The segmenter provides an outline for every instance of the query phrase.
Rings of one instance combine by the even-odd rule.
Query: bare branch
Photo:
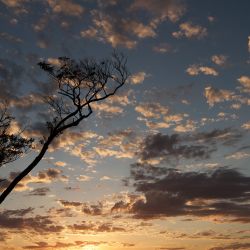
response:
[[[54,138],[60,135],[67,129],[76,126],[78,126],[81,121],[89,117],[93,112],[91,105],[92,103],[101,101],[115,94],[125,83],[129,74],[126,65],[127,62],[125,56],[114,51],[111,58],[102,60],[99,62],[93,59],[86,59],[79,62],[65,57],[58,58],[60,63],[60,65],[56,67],[46,62],[40,62],[38,65],[58,84],[58,91],[55,95],[47,97],[46,100],[52,109],[54,114],[51,119],[47,124],[49,132],[47,139],[45,138],[41,151],[31,164],[15,178],[1,195],[0,200],[1,204],[4,200],[21,180],[40,162]]]

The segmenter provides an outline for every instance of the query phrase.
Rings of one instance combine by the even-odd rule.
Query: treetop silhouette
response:
[[[90,116],[93,112],[91,105],[92,103],[101,101],[115,94],[125,83],[129,75],[126,65],[127,61],[123,54],[119,54],[115,51],[110,58],[99,61],[92,59],[86,59],[78,62],[66,57],[60,57],[57,64],[53,65],[44,61],[37,63],[51,78],[57,85],[57,93],[54,93],[46,98],[47,103],[52,107],[51,117],[50,121],[47,121],[48,135],[41,141],[42,147],[35,159],[21,172],[15,177],[7,188],[3,192],[0,196],[0,205],[20,181],[38,164],[45,154],[53,140],[67,129],[79,125],[80,122]]]
[[[14,119],[13,117],[8,114],[7,108],[7,104],[5,103],[0,109],[0,167],[8,163],[15,161],[30,149],[32,145],[33,139],[27,139],[22,137],[21,134],[21,130],[20,133],[15,134],[11,132],[11,123]]]

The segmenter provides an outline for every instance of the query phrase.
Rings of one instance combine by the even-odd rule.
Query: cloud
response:
[[[109,118],[123,113],[123,108],[119,106],[111,104],[108,103],[108,102],[96,103],[96,102],[92,104],[92,108],[99,113],[96,114],[100,117],[104,117]]]
[[[249,130],[250,128],[250,121],[249,121],[245,123],[241,126],[243,129]]]
[[[62,14],[72,16],[81,17],[81,16],[84,12],[84,8],[80,5],[71,0],[62,0],[58,1],[54,0],[47,0],[48,3],[54,13],[58,14]]]
[[[121,46],[130,49],[135,48],[139,40],[147,38],[152,38],[156,37],[156,30],[159,24],[166,19],[173,21],[177,21],[185,12],[185,6],[181,2],[169,0],[165,1],[154,1],[148,0],[146,1],[136,0],[128,8],[124,7],[124,11],[117,15],[109,5],[101,4],[101,10],[96,9],[91,11],[92,17],[92,24],[86,29],[81,31],[80,33],[82,37],[95,39],[99,41],[111,44],[112,47],[116,47]],[[151,15],[147,23],[141,22],[134,14],[134,18],[128,18],[128,15],[132,12],[140,11],[141,9],[149,11]],[[104,7],[105,11],[102,11]]]
[[[212,62],[214,62],[216,64],[220,66],[224,66],[227,62],[228,57],[224,55],[213,55],[211,58]]]
[[[29,208],[21,209],[5,210],[4,213],[5,216],[8,217],[13,216],[17,216],[22,217],[28,215],[28,214],[33,212],[34,208],[28,207]]]
[[[111,96],[107,99],[107,103],[115,105],[119,104],[121,106],[126,106],[132,104],[134,104],[135,100],[134,90],[133,92],[133,90],[129,90],[124,92],[123,93],[114,95],[115,96]]]
[[[53,164],[56,166],[60,167],[64,167],[68,164],[66,163],[61,161],[57,161]]]
[[[149,219],[173,216],[193,216],[198,217],[221,216],[232,221],[235,220],[248,223],[250,212],[247,203],[250,199],[249,193],[250,187],[250,177],[245,176],[236,170],[225,168],[219,168],[211,172],[183,172],[163,167],[158,167],[145,164],[132,164],[131,174],[137,192],[144,194],[145,198],[137,201],[133,203],[130,211],[136,218],[145,219]]]
[[[161,106],[164,109],[160,110],[162,109],[155,111],[156,115],[149,117],[145,117],[145,114],[146,116],[148,111],[148,114],[149,116],[150,114],[149,110],[144,112],[142,108],[139,108],[141,106],[139,105],[137,110],[140,114],[141,111],[141,113],[144,117],[139,117],[136,119],[143,121],[145,121],[146,126],[151,129],[154,130],[160,129],[163,128],[168,128],[171,126],[177,125],[177,130],[180,128],[178,124],[188,115],[186,114],[167,114],[167,107]],[[162,118],[164,120],[162,121],[157,121],[149,120],[149,118],[152,119],[158,119]]]
[[[161,248],[156,248],[156,250],[184,250],[187,248],[183,247],[159,247]]]
[[[234,153],[226,156],[226,159],[230,159],[239,160],[241,159],[250,157],[250,153],[244,152],[239,151],[239,152]]]
[[[20,80],[23,79],[25,71],[24,67],[10,60],[4,59],[0,59],[0,76],[1,74],[0,84],[1,88],[0,97],[3,100],[10,100],[14,99],[18,96],[20,87]]]
[[[22,3],[26,2],[28,0],[2,0],[0,1],[9,7],[18,7],[22,5]]]
[[[205,75],[210,75],[217,76],[218,74],[218,72],[214,69],[210,67],[205,66],[201,66],[194,64],[190,66],[189,66],[186,71],[189,75],[194,76],[200,74],[198,73],[203,73]]]
[[[71,243],[57,242],[56,243],[52,245],[44,241],[34,242],[35,245],[28,245],[23,247],[23,249],[53,249],[66,248],[71,247],[78,246],[78,244]]]
[[[139,38],[140,39],[151,38],[156,36],[155,27],[150,24],[146,25],[141,22],[121,16],[119,16],[116,14],[108,11],[104,13],[102,11],[94,10],[92,12],[92,26],[85,30],[81,30],[81,36],[88,38],[96,39],[99,41],[111,44],[113,48],[114,47],[122,46],[130,49],[134,48],[137,44]]]
[[[142,115],[143,117],[148,118],[152,118],[159,119],[162,115],[166,115],[169,111],[169,108],[161,105],[161,104],[156,102],[154,103],[142,103],[138,105],[135,107],[135,111],[136,111]]]
[[[208,16],[208,21],[212,23],[217,19],[213,16]]]
[[[197,126],[196,128],[196,124],[195,122],[191,120],[187,120],[186,124],[181,124],[177,125],[174,129],[175,132],[183,133],[190,132],[196,130]]]
[[[151,75],[146,74],[145,72],[141,71],[142,72],[138,72],[132,75],[131,75],[129,79],[131,83],[135,85],[137,84],[141,84],[145,79],[146,78],[150,76]]]
[[[63,226],[59,225],[55,226],[55,222],[48,216],[43,216],[37,215],[33,217],[27,217],[28,214],[34,210],[31,208],[26,208],[28,209],[16,210],[4,210],[0,212],[0,225],[2,229],[14,229],[19,231],[20,232],[27,230],[41,234],[45,234],[56,233],[61,232],[64,228]]]
[[[238,242],[234,242],[232,243],[228,243],[230,244],[214,247],[208,249],[211,250],[233,250],[237,249],[238,250],[249,249],[250,247],[250,243],[240,242],[242,243]]]
[[[130,26],[126,28],[130,30],[135,34],[133,35],[135,35],[139,38],[155,37],[156,35],[155,31],[154,31],[153,27],[145,25],[141,23],[139,23],[135,21],[128,21],[126,25],[126,26]]]
[[[184,159],[188,160],[197,159],[208,159],[214,151],[216,151],[218,145],[229,146],[233,146],[237,143],[242,139],[243,133],[237,130],[229,128],[221,129],[222,130],[217,129],[207,132],[201,132],[185,134],[178,134],[166,135],[159,133],[150,134],[145,137],[141,142],[139,147],[137,151],[137,155],[142,162],[146,161],[146,162],[159,159],[159,162],[170,162],[173,160]],[[186,129],[185,127],[182,129]]]
[[[20,43],[22,42],[22,38],[21,40],[20,38],[9,34],[5,32],[0,32],[0,38],[9,41],[7,42]]]
[[[49,243],[44,241],[40,241],[38,242],[34,242],[35,245],[28,245],[23,247],[23,249],[47,249],[59,249],[63,248],[67,249],[75,248],[75,247],[79,249],[80,247],[84,247],[86,250],[85,246],[96,246],[107,243],[108,242],[101,241],[97,242],[93,241],[80,241],[68,242],[64,242],[58,241],[53,244],[49,244]]]
[[[153,47],[153,51],[159,53],[166,53],[171,51],[172,49],[171,45],[167,43],[160,43],[160,44]]]
[[[91,38],[96,38],[98,34],[98,30],[95,28],[91,27],[87,29],[80,32],[80,33],[82,37]]]
[[[221,103],[219,102],[229,101],[235,99],[235,97],[234,92],[227,90],[212,88],[214,87],[208,86],[210,87],[206,87],[204,91],[204,96],[205,96],[210,107],[213,107],[215,103]]]
[[[30,191],[28,195],[31,196],[47,196],[50,191],[51,190],[47,187],[43,187],[41,188],[37,188],[31,191]]]
[[[68,208],[73,209],[78,212],[93,216],[97,216],[105,214],[104,213],[103,203],[99,202],[96,204],[90,204],[85,202],[71,201],[63,200],[59,200],[59,202],[64,208]]]
[[[194,159],[192,158],[204,159],[209,158],[210,154],[215,150],[208,146],[197,143],[195,145],[191,145],[185,144],[185,140],[177,134],[170,135],[164,135],[160,133],[147,136],[141,145],[141,149],[138,153],[142,161],[150,160],[156,158],[160,158],[166,161],[172,158],[179,158]]]
[[[199,25],[195,25],[190,22],[186,22],[179,25],[180,30],[172,33],[172,35],[176,38],[180,38],[185,36],[185,37],[189,39],[194,38],[200,39],[206,36],[207,36],[207,29]]]
[[[9,236],[8,233],[4,232],[0,232],[0,242],[3,242],[7,240],[8,238],[9,240]]]
[[[106,180],[110,180],[112,179],[108,176],[103,176],[99,179],[102,181]]]
[[[68,152],[72,155],[78,157],[87,164],[89,164],[91,166],[96,164],[97,163],[96,154],[93,150],[88,150],[84,147],[87,145],[82,144],[78,144],[78,145],[70,147],[67,151]]]
[[[102,158],[105,157],[110,157],[110,156],[114,157],[118,159],[123,158],[129,158],[129,159],[133,158],[136,150],[137,150],[138,144],[139,139],[135,132],[131,129],[126,129],[124,130],[120,130],[112,132],[114,133],[109,133],[107,137],[105,137],[99,141],[98,146],[94,147],[95,152]]]
[[[29,94],[25,96],[19,96],[14,99],[11,99],[10,102],[10,106],[21,109],[30,110],[30,109],[34,109],[35,105],[42,104],[45,102],[43,96],[42,96],[39,94],[32,93],[34,94]]]
[[[104,214],[103,213],[103,207],[102,203],[99,202],[98,204],[89,204],[85,203],[82,208],[82,212],[83,212],[88,215],[96,216]]]
[[[130,10],[134,11],[137,10],[145,10],[147,11],[156,17],[162,19],[160,20],[168,19],[173,22],[177,21],[182,17],[186,10],[185,5],[180,1],[167,0],[163,1],[159,0],[136,0],[130,5]]]
[[[40,184],[38,183],[50,183],[53,181],[62,181],[64,182],[68,180],[68,177],[62,174],[62,170],[49,168],[48,169],[41,171],[38,172],[37,175],[33,175],[29,174],[25,177],[23,178],[21,182],[18,183],[15,189],[15,191],[20,191],[20,192],[28,190],[32,190],[32,188],[28,185],[34,183]],[[0,183],[0,189],[1,191],[8,187],[11,182],[20,172],[10,172],[8,179]]]
[[[250,52],[250,36],[248,36],[248,52]]]
[[[241,76],[241,77],[237,79],[240,84],[242,85],[243,89],[242,88],[243,92],[247,93],[250,93],[250,77],[246,76]]]
[[[70,208],[80,207],[83,206],[83,203],[81,202],[68,201],[64,200],[59,200],[59,202],[63,207]]]
[[[76,178],[78,179],[76,180],[85,182],[87,181],[89,181],[94,177],[92,177],[85,175],[78,175],[80,176]]]
[[[120,226],[116,225],[115,226],[111,223],[94,223],[90,222],[88,223],[85,221],[84,221],[80,224],[74,224],[69,226],[69,230],[70,229],[73,231],[90,232],[100,233],[105,232],[125,232],[128,230]]]
[[[50,146],[49,151],[51,152],[58,149],[65,149],[63,150],[70,152],[71,154],[73,149],[72,147],[84,142],[85,143],[81,145],[87,146],[91,141],[91,140],[97,138],[98,136],[95,132],[91,131],[81,131],[83,132],[71,131],[68,130],[63,133],[63,134],[56,138]]]
[[[24,4],[30,1],[28,0],[2,0],[0,1],[4,4],[9,8],[13,9],[15,14],[24,14],[28,13],[28,11],[24,6],[26,5]]]

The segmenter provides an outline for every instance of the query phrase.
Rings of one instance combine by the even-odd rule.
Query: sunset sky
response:
[[[114,49],[126,56],[130,75],[126,83],[115,96],[93,105],[94,113],[76,128],[68,130],[54,141],[42,161],[14,190],[0,207],[0,249],[9,250],[37,249],[46,250],[56,249],[83,250],[250,250],[250,117],[249,113],[250,95],[250,1],[238,0],[181,1],[173,0],[0,0],[0,100],[8,102],[9,110],[16,118],[11,127],[14,134],[22,131],[22,137],[35,139],[34,149],[20,159],[0,168],[0,177],[7,180],[0,183],[1,192],[8,183],[35,158],[41,146],[39,142],[47,133],[46,123],[50,116],[50,109],[41,97],[51,89],[51,79],[38,67],[37,62],[44,60],[53,65],[58,65],[58,57],[64,56],[77,60],[88,58],[102,59],[111,55]]]

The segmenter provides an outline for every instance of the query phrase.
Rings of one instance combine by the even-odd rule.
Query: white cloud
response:
[[[106,180],[110,180],[112,179],[108,176],[104,176],[100,178],[101,181]]]
[[[153,118],[158,119],[162,116],[160,115],[166,115],[169,111],[168,107],[165,107],[163,106],[159,103],[142,103],[135,107],[135,111],[136,111],[142,115],[143,117],[148,118]]]
[[[208,87],[206,87],[204,91],[204,96],[205,96],[210,107],[213,107],[215,103],[217,103],[225,101],[233,100],[235,97],[233,92],[228,90],[217,89],[210,86]]]
[[[179,29],[180,27],[180,30],[176,32],[173,32],[172,35],[176,38],[180,38],[185,36],[186,37],[190,39],[192,38],[196,38],[200,39],[206,36],[207,34],[207,30],[206,28],[199,25],[195,25],[190,22],[186,22],[181,24],[180,23]]]
[[[67,164],[66,163],[61,161],[58,161],[53,164],[56,166],[61,167],[65,167]]]
[[[144,81],[146,77],[149,77],[148,73],[147,75],[146,72],[141,71],[139,72],[138,72],[130,76],[130,82],[133,84],[140,84]]]
[[[144,39],[150,37],[156,37],[155,27],[154,23],[145,24],[136,20],[130,19],[132,18],[123,17],[113,14],[105,15],[104,13],[94,9],[91,13],[92,15],[92,25],[87,29],[80,32],[81,36],[84,37],[95,39],[102,42],[109,43],[114,47],[121,46],[131,49],[137,45],[138,39]]]
[[[241,76],[241,77],[237,79],[240,84],[241,84],[243,88],[243,92],[250,93],[250,77],[246,76]]]
[[[218,65],[221,66],[225,65],[227,61],[227,56],[223,55],[213,55],[211,58],[212,62],[213,62]]]
[[[87,182],[85,181],[89,181],[94,177],[92,177],[85,175],[79,175],[81,176],[77,177],[77,180],[80,181]]]
[[[243,129],[250,130],[250,121],[249,121],[245,123],[241,126]]]
[[[190,66],[189,66],[186,71],[189,75],[194,76],[200,74],[198,73],[202,73],[206,75],[210,75],[217,76],[218,74],[218,72],[214,69],[210,67],[205,66],[201,66],[194,64]]]
[[[53,0],[47,0],[48,3],[51,8],[52,8],[53,12],[58,14],[58,13],[72,16],[76,16],[80,17],[83,13],[84,12],[84,8],[80,5],[70,0],[59,0],[61,1]]]
[[[196,128],[196,123],[194,121],[190,120],[189,120],[185,123],[187,124],[183,124],[177,125],[174,129],[174,131],[181,133],[189,132],[194,131],[197,127]]]
[[[226,156],[226,159],[230,159],[239,160],[241,159],[250,157],[250,153],[242,152],[236,152],[236,153]]]
[[[170,51],[171,51],[171,46],[167,43],[162,43],[153,47],[153,51],[159,53],[166,53]]]

